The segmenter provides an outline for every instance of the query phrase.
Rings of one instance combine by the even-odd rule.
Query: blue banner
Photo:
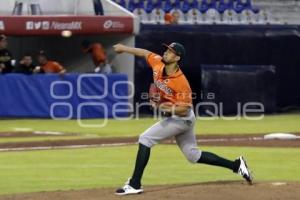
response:
[[[9,118],[46,118],[69,119],[103,118],[124,117],[129,116],[128,91],[128,79],[126,74],[113,74],[109,75],[95,74],[68,74],[64,75],[48,74],[34,75],[12,74],[0,75],[0,117]]]

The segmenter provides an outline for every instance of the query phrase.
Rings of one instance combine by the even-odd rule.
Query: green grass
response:
[[[116,147],[62,150],[35,151],[21,152],[12,152],[0,153],[0,194],[24,193],[31,192],[61,190],[108,187],[116,187],[121,186],[126,179],[130,176],[133,168],[137,146],[128,146],[126,147]],[[197,164],[193,165],[188,163],[175,145],[159,145],[153,149],[152,156],[145,173],[144,180],[144,185],[184,183],[191,183],[224,180],[240,180],[240,177],[225,169]],[[300,170],[299,166],[300,160],[300,149],[296,148],[252,148],[230,147],[203,147],[203,149],[211,151],[232,159],[239,155],[240,153],[247,157],[249,163],[255,174],[256,181],[300,181]]]
[[[157,121],[149,118],[142,118],[144,119],[126,121],[116,120],[108,120],[107,126],[100,128],[89,128],[81,127],[78,125],[76,120],[63,121],[47,120],[0,120],[0,132],[8,132],[15,131],[15,127],[22,128],[30,128],[35,131],[57,131],[69,133],[79,133],[83,135],[94,134],[104,137],[136,136],[141,133],[154,123]],[[258,121],[253,121],[244,119],[238,120],[228,120],[220,119],[207,121],[208,118],[202,118],[197,120],[195,131],[198,134],[244,134],[259,133],[282,132],[300,132],[300,114],[290,114],[288,115],[281,115],[267,116],[263,119]],[[97,119],[95,120],[84,120],[83,123],[88,124],[101,124],[104,120]]]

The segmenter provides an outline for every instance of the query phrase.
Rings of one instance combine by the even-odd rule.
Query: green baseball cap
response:
[[[175,42],[171,43],[170,45],[168,45],[164,43],[162,45],[167,48],[171,50],[172,52],[181,57],[183,57],[185,54],[185,49],[183,45],[179,43]]]

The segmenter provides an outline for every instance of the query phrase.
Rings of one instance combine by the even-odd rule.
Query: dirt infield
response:
[[[145,187],[145,191],[144,194],[121,197],[114,195],[114,189],[96,189],[73,191],[42,192],[31,194],[24,194],[5,196],[0,196],[0,200],[118,200],[122,199],[139,200],[197,200],[195,199],[204,200],[281,200],[299,200],[300,194],[300,183],[277,183],[277,185],[273,185],[273,183],[267,182],[256,183],[256,184],[250,186],[243,182],[237,181],[232,182],[217,182],[193,184],[181,185],[174,185],[149,187]]]
[[[0,134],[0,138],[8,138],[25,137],[33,137],[50,136],[75,136],[80,134],[71,134],[58,132],[46,131],[37,131],[35,132],[1,132]]]
[[[62,140],[57,139],[55,140],[33,141],[19,142],[14,142],[0,143],[0,151],[8,151],[12,150],[16,151],[21,150],[37,150],[50,149],[73,148],[100,147],[107,146],[120,146],[134,144],[138,141],[138,137],[123,137],[119,138],[113,137],[115,138],[90,138]],[[271,139],[266,139],[261,135],[254,134],[252,135],[205,135],[197,136],[198,143],[199,145],[218,146],[230,146],[271,147],[284,147],[295,148],[300,147],[300,139],[285,140]],[[172,140],[166,140],[162,143],[167,144],[173,144],[176,142]],[[21,133],[25,135],[22,137],[29,137],[30,133]],[[16,134],[11,134],[10,137],[16,137]]]

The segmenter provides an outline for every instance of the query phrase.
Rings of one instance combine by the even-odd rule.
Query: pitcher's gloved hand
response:
[[[149,100],[150,100],[158,104],[160,103],[161,99],[160,94],[160,90],[156,87],[154,83],[151,83],[149,90]]]

